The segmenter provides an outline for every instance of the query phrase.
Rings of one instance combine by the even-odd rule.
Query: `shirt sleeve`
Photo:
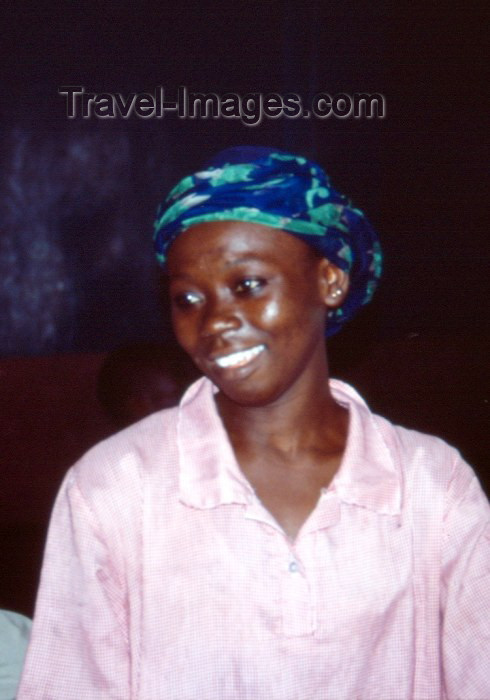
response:
[[[90,508],[77,485],[74,471],[69,471],[56,501],[50,524],[30,642],[18,694],[18,700],[78,700],[85,698],[104,700],[130,698],[130,659],[128,639],[127,606],[124,587],[94,512]]]
[[[450,700],[483,700],[490,697],[490,675],[489,671],[490,651],[490,510],[488,502],[477,479],[465,463],[459,463],[450,486],[448,508],[445,519],[442,568],[442,587],[441,592],[443,636],[442,643],[443,670],[446,696]]]

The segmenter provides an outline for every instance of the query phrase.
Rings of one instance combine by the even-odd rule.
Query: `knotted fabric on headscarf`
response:
[[[328,312],[327,335],[332,335],[364,305],[371,300],[381,274],[382,264],[381,248],[375,231],[360,210],[352,207],[348,199],[333,189],[323,169],[306,158],[270,149],[245,146],[227,149],[219,153],[199,171],[182,179],[171,191],[158,211],[154,231],[154,239],[158,261],[165,264],[169,248],[177,236],[194,225],[211,221],[231,220],[257,223],[293,234],[318,251],[332,263],[349,274],[349,291],[341,306]]]

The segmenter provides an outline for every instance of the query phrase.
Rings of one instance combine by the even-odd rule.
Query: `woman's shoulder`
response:
[[[474,470],[466,461],[458,449],[439,437],[410,428],[395,424],[383,416],[373,414],[374,421],[389,446],[406,487],[414,494],[440,494],[446,500],[451,499],[451,494],[462,493],[478,484],[478,478]]]
[[[435,435],[395,423],[385,416],[377,414],[373,414],[373,418],[378,428],[389,442],[398,449],[400,457],[404,457],[410,459],[425,459],[431,462],[444,462],[461,460],[461,456],[457,448],[451,445],[442,438]]]
[[[439,437],[411,428],[400,425],[385,417],[371,411],[364,399],[349,385],[334,379],[333,386],[337,395],[348,401],[358,414],[357,425],[361,426],[363,444],[374,444],[384,448],[385,458],[390,460],[406,486],[441,489],[445,491],[453,480],[468,484],[476,477],[473,469],[465,462],[458,449]],[[376,440],[381,438],[381,444]]]

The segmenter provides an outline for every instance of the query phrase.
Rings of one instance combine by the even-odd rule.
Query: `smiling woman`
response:
[[[238,148],[222,152],[206,167],[178,183],[160,209],[155,226],[156,252],[169,277],[173,324],[178,340],[204,376],[189,388],[178,407],[158,412],[97,446],[68,472],[54,509],[20,698],[180,700],[310,700],[366,698],[441,699],[490,697],[488,670],[489,508],[475,476],[456,451],[438,439],[396,426],[373,414],[352,387],[329,377],[325,340],[371,299],[381,272],[381,252],[375,232],[363,214],[332,188],[322,169],[307,159],[267,149]]]

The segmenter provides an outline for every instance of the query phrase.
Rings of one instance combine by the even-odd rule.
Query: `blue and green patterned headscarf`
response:
[[[179,234],[194,225],[210,221],[232,220],[250,222],[282,230],[298,237],[319,252],[336,266],[348,272],[350,281],[348,294],[341,307],[328,311],[327,336],[332,335],[364,305],[370,301],[378,283],[382,267],[382,254],[376,233],[361,211],[352,207],[348,199],[333,189],[323,169],[306,158],[270,149],[243,146],[222,151],[198,172],[182,179],[171,191],[158,211],[154,231],[154,239],[158,261],[164,265],[171,245]]]

